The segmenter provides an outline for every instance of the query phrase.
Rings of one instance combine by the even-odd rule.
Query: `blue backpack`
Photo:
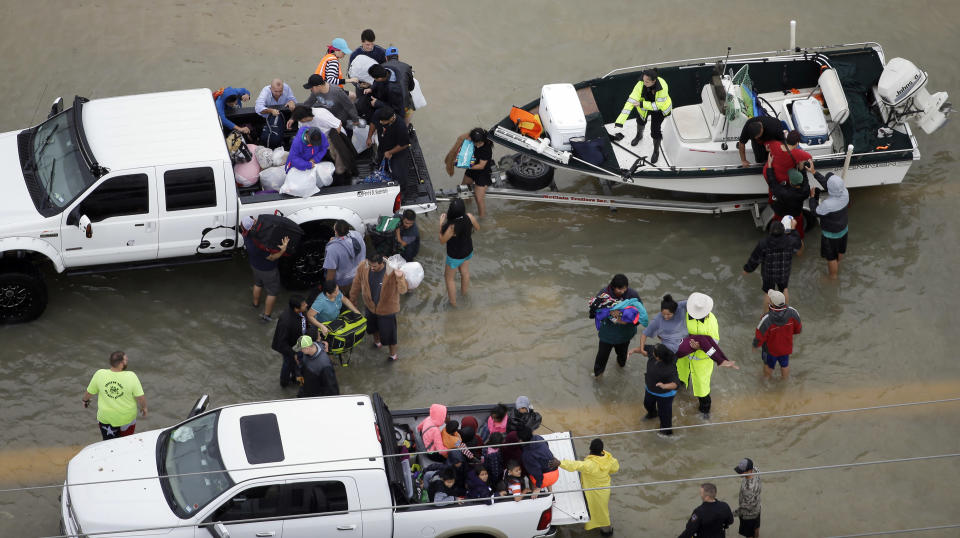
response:
[[[268,116],[260,136],[260,145],[273,149],[282,145],[283,135],[285,127],[283,114]]]

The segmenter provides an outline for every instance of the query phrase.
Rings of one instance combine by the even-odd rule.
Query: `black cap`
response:
[[[318,127],[312,127],[305,132],[307,140],[312,144],[317,144],[321,142],[323,137],[322,132]]]
[[[307,82],[303,86],[304,89],[310,89],[315,86],[319,86],[325,84],[325,80],[324,77],[318,74],[313,74],[309,76]]]
[[[734,469],[736,473],[741,474],[754,470],[754,465],[753,461],[749,458],[743,458],[740,462]]]

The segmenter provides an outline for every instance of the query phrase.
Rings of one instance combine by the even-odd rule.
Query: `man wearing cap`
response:
[[[255,280],[253,290],[252,307],[259,308],[261,293],[266,290],[267,295],[264,307],[264,311],[260,316],[261,320],[268,322],[272,320],[271,316],[278,292],[281,287],[277,261],[285,253],[290,237],[284,237],[276,252],[271,253],[267,251],[263,245],[257,245],[253,238],[248,237],[249,231],[255,226],[256,220],[253,216],[246,216],[241,221],[240,232],[244,239],[244,247],[247,252],[248,258]]]
[[[327,54],[320,61],[314,73],[320,75],[330,84],[343,87],[344,82],[356,82],[356,79],[345,79],[340,61],[346,54],[350,54],[351,50],[344,39],[338,37],[333,40],[327,48]]]
[[[769,305],[769,299],[766,294],[769,290],[773,289],[781,291],[788,297],[788,286],[791,273],[793,255],[802,245],[799,235],[789,231],[795,221],[788,215],[781,220],[776,220],[771,223],[769,234],[760,239],[741,271],[744,276],[754,271],[759,264],[761,268],[761,287],[764,294],[764,303],[763,312],[766,312]]]
[[[396,74],[397,80],[405,93],[406,116],[410,115],[414,109],[413,101],[410,93],[414,88],[414,69],[408,64],[399,60],[398,47],[392,46],[386,49],[386,55],[387,61],[382,63],[382,66],[390,69]]]
[[[327,353],[329,346],[327,342],[315,342],[308,334],[300,337],[292,349],[298,355],[303,381],[297,397],[331,396],[340,394],[334,366]]]
[[[793,335],[801,333],[802,329],[801,319],[796,309],[786,305],[785,295],[777,290],[772,289],[768,291],[769,311],[761,320],[756,329],[753,347],[761,347],[761,356],[764,363],[764,378],[770,378],[778,363],[781,368],[781,376],[785,381],[789,375],[789,360],[793,347]]]
[[[103,440],[107,440],[132,435],[135,430],[138,408],[143,418],[147,416],[147,403],[140,381],[135,373],[127,370],[128,358],[124,351],[114,351],[109,358],[110,368],[97,370],[87,387],[82,397],[83,407],[87,408],[93,395],[98,395],[97,406],[97,419]]]
[[[309,107],[319,107],[330,111],[336,118],[340,120],[349,137],[352,136],[352,130],[359,120],[359,118],[355,104],[350,99],[348,95],[341,87],[329,84],[321,75],[311,74],[303,88],[310,90],[310,94],[303,104]]]
[[[699,400],[699,410],[705,418],[709,418],[712,402],[710,394],[710,383],[715,361],[703,350],[699,349],[693,353],[684,357],[678,358],[677,363],[678,376],[686,387],[689,379],[692,383],[693,393]],[[717,317],[711,313],[714,303],[712,298],[702,293],[694,292],[688,298],[685,304],[687,314],[686,321],[687,330],[689,335],[704,335],[712,337],[719,344],[719,331]]]
[[[407,91],[403,87],[397,74],[393,69],[379,65],[371,65],[367,72],[374,80],[372,86],[363,90],[364,94],[370,94],[372,98],[370,100],[371,105],[375,110],[384,107],[390,107],[401,119],[405,119],[408,97]],[[372,135],[372,125],[371,132],[368,138],[368,146]]]
[[[703,503],[693,511],[684,531],[680,534],[678,538],[725,538],[725,530],[734,523],[733,514],[728,504],[716,499],[717,489],[713,483],[705,483],[700,486],[700,496]]]
[[[780,183],[769,174],[767,179],[771,197],[771,207],[774,212],[774,220],[781,220],[783,216],[792,216],[796,222],[796,232],[801,240],[804,238],[803,206],[805,201],[810,197],[810,187],[809,182],[796,168],[792,168],[787,171],[788,182]]]
[[[744,458],[734,469],[736,473],[743,475],[739,496],[739,507],[734,511],[734,515],[740,518],[739,535],[750,538],[758,538],[761,518],[761,505],[760,501],[761,483],[758,470],[750,458]]]

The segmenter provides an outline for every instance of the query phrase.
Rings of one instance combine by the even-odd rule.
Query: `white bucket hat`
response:
[[[714,305],[713,299],[709,296],[705,294],[697,292],[693,292],[688,298],[686,308],[691,317],[698,319],[703,319],[711,312]]]

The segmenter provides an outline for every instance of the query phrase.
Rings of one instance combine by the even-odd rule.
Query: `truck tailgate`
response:
[[[551,487],[555,492],[571,491],[568,493],[554,493],[554,500],[552,525],[567,525],[586,522],[590,518],[583,491],[573,491],[582,489],[580,477],[578,472],[571,472],[560,469],[558,481]],[[555,457],[560,460],[568,459],[573,460],[577,459],[573,443],[569,432],[558,432],[542,435]]]

